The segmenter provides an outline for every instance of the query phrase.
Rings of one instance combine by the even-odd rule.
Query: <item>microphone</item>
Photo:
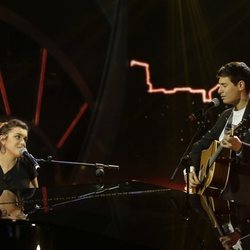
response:
[[[191,113],[188,117],[189,120],[191,121],[195,121],[199,119],[199,118],[203,116],[210,110],[215,107],[218,107],[220,104],[220,102],[218,98],[213,98],[211,102],[207,104],[201,109],[194,113]]]
[[[26,148],[21,148],[20,151],[20,155],[26,159],[34,168],[35,166],[35,169],[38,169],[40,167],[35,158],[28,152]]]

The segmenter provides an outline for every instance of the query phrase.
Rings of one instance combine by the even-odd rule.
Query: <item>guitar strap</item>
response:
[[[233,113],[233,111],[232,111],[229,117],[228,117],[224,132],[225,135],[226,133],[231,131],[232,127]]]
[[[233,112],[234,111],[232,111],[227,119],[226,123],[223,130],[222,131],[219,137],[219,140],[220,142],[223,138],[225,134],[230,132],[232,128]]]

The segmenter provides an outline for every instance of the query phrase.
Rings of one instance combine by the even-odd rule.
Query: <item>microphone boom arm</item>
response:
[[[102,168],[119,170],[119,166],[115,165],[108,165],[100,163],[92,163],[78,162],[64,161],[52,160],[52,158],[50,155],[47,160],[41,159],[36,159],[37,162],[50,163],[57,163],[66,165],[83,166],[89,166],[97,168]]]

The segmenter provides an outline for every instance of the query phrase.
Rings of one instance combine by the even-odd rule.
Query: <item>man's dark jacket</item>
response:
[[[244,216],[244,221],[250,218],[250,129],[246,129],[239,137],[243,142],[243,147],[241,153],[238,155],[232,153],[233,156],[235,156],[230,168],[230,172],[228,184],[225,191],[222,193],[222,197],[229,200],[233,200],[238,203],[244,205],[249,206],[249,214]],[[208,148],[214,140],[219,140],[220,135],[224,128],[231,114],[233,109],[231,108],[224,111],[219,117],[217,121],[213,127],[198,141],[193,145],[190,154],[192,161],[192,165],[195,167],[197,175],[200,167],[200,161],[201,151]],[[249,119],[250,113],[250,101],[247,106],[242,119]],[[250,124],[250,122],[247,123]]]

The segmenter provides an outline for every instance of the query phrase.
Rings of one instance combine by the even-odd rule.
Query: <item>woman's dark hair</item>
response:
[[[246,92],[249,92],[250,90],[250,69],[245,62],[231,62],[222,66],[218,71],[216,76],[217,78],[222,77],[229,77],[232,82],[236,85],[240,80],[243,80],[245,82]]]
[[[18,119],[13,119],[9,120],[10,121],[0,123],[0,135],[4,135],[8,133],[11,129],[15,127],[19,127],[28,131],[29,130],[28,125],[24,122]]]

